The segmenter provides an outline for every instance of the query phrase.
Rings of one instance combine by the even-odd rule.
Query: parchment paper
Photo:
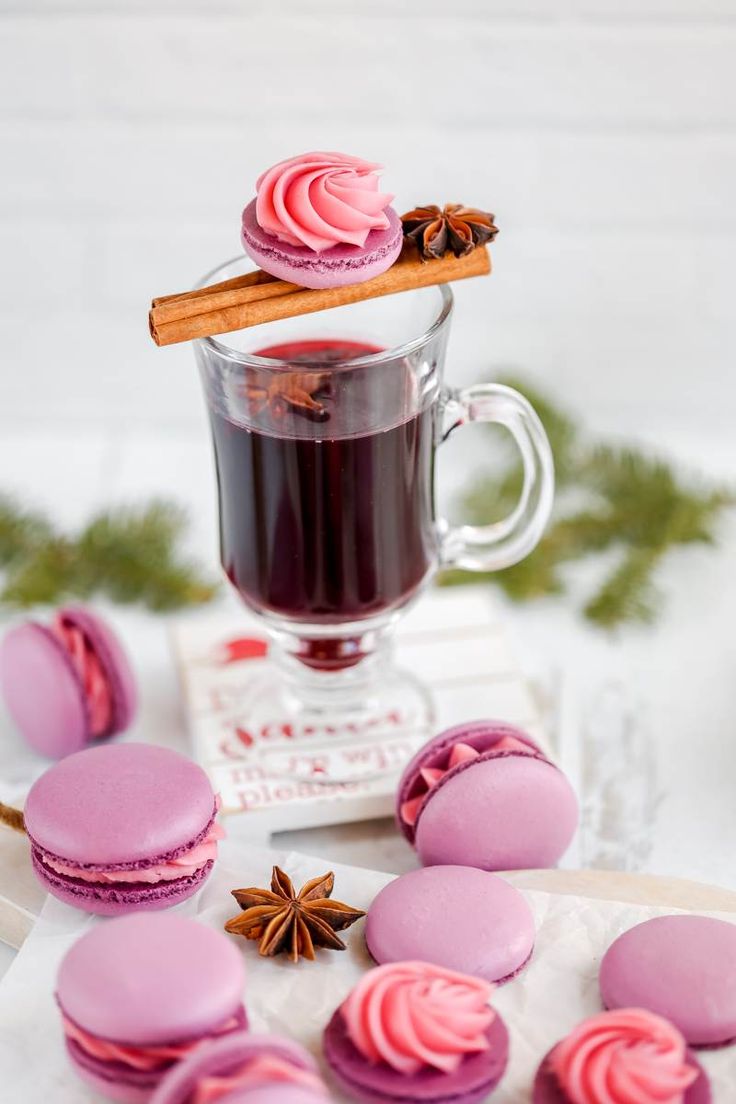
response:
[[[603,953],[618,933],[665,910],[532,891],[527,896],[537,923],[537,944],[532,962],[519,978],[496,991],[494,1002],[511,1031],[511,1059],[504,1079],[492,1097],[494,1104],[526,1104],[536,1066],[548,1048],[585,1016],[600,1010],[596,973]],[[59,1017],[53,996],[57,966],[68,946],[93,924],[109,922],[89,917],[53,899],[48,899],[38,922],[0,986],[0,1079],[2,1100],[34,1104],[90,1104],[98,1099],[75,1076],[64,1053]],[[246,1001],[252,1030],[285,1033],[299,1040],[319,1057],[322,1030],[333,1010],[371,963],[363,945],[361,921],[346,933],[347,952],[319,952],[317,962],[293,965],[285,959],[260,959],[254,943],[240,941],[247,967]],[[391,875],[333,864],[301,855],[251,848],[231,839],[221,846],[221,856],[213,874],[198,898],[179,906],[179,912],[221,929],[225,920],[239,910],[228,892],[235,887],[267,884],[275,861],[292,875],[297,885],[331,868],[336,872],[335,897],[365,909]],[[726,1104],[736,1098],[736,1045],[722,1050],[701,1052],[699,1057],[711,1076],[715,1104]]]

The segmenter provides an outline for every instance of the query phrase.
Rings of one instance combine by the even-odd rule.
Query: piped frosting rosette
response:
[[[490,983],[423,962],[403,962],[379,967],[370,971],[355,988],[341,1007],[349,1036],[357,1050],[370,1062],[383,1062],[399,1073],[411,1075],[427,1066],[446,1073],[456,1070],[465,1056],[487,1050],[489,1046],[487,1032],[496,1015],[488,1003],[493,987]]]
[[[584,1021],[553,1050],[549,1058],[549,1064],[560,1086],[572,1104],[682,1104],[685,1092],[698,1077],[698,1071],[686,1061],[686,1044],[678,1030],[667,1020],[641,1009],[625,1009],[594,1016]]]

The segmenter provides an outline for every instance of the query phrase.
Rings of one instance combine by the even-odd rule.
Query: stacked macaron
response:
[[[578,805],[569,781],[525,732],[511,725],[493,721],[466,722],[439,734],[419,751],[404,770],[397,795],[397,821],[402,832],[416,849],[423,865],[458,864],[492,871],[555,866],[570,844],[578,823]]]
[[[278,163],[262,174],[256,182],[256,196],[243,211],[241,236],[244,249],[263,270],[280,279],[310,288],[326,288],[362,282],[383,272],[395,261],[402,247],[403,233],[401,221],[390,205],[392,196],[379,190],[378,165],[344,153],[318,151],[303,154]]]
[[[34,872],[44,887],[60,899],[89,912],[114,915],[140,909],[159,909],[180,902],[198,890],[210,874],[223,832],[216,820],[218,803],[204,770],[178,752],[157,746],[133,743],[94,747],[69,756],[46,771],[31,788],[25,806],[25,827],[31,843]]]
[[[135,715],[137,699],[134,677],[125,653],[111,627],[89,608],[70,605],[59,610],[49,626],[34,620],[20,623],[7,633],[0,647],[0,686],[9,711],[23,735],[34,749],[51,758],[59,758],[81,749],[89,742],[104,739],[128,729]]]
[[[151,1104],[323,1104],[329,1097],[312,1056],[291,1040],[274,1036],[256,1036],[241,1032],[202,1044],[164,1077],[151,1100]]]
[[[475,1104],[485,1099],[498,1083],[507,1065],[509,1044],[505,1023],[489,1003],[493,988],[488,982],[418,960],[379,966],[367,973],[335,1012],[324,1034],[324,1055],[336,1081],[354,1100],[369,1101],[433,1104]]]
[[[163,1076],[204,1039],[218,1038],[243,1029],[247,1023],[243,1002],[244,974],[241,956],[233,945],[216,930],[172,914],[137,914],[94,926],[73,945],[62,961],[58,975],[56,997],[60,1009],[68,1054],[79,1076],[108,1098],[125,1104],[146,1101]]]

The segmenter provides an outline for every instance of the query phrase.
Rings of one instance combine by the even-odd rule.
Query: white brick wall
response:
[[[512,363],[560,386],[600,421],[644,425],[656,410],[670,420],[714,418],[725,430],[735,414],[733,262],[736,230],[736,0],[246,0],[0,0],[0,347],[3,351],[0,426],[30,421],[161,422],[187,427],[202,417],[189,349],[155,350],[146,333],[146,306],[150,295],[175,290],[238,249],[238,215],[259,170],[278,158],[310,147],[342,148],[382,160],[398,206],[450,198],[493,207],[501,226],[493,281],[462,287],[450,362],[457,380]]]

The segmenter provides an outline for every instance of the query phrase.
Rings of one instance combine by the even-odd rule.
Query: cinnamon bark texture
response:
[[[398,261],[384,273],[362,283],[327,289],[313,290],[275,279],[260,270],[207,288],[154,299],[149,316],[149,328],[154,341],[161,346],[234,331],[253,326],[396,293],[488,274],[491,270],[490,253],[481,245],[459,258],[450,252],[427,263],[420,258],[413,244],[408,243]]]

